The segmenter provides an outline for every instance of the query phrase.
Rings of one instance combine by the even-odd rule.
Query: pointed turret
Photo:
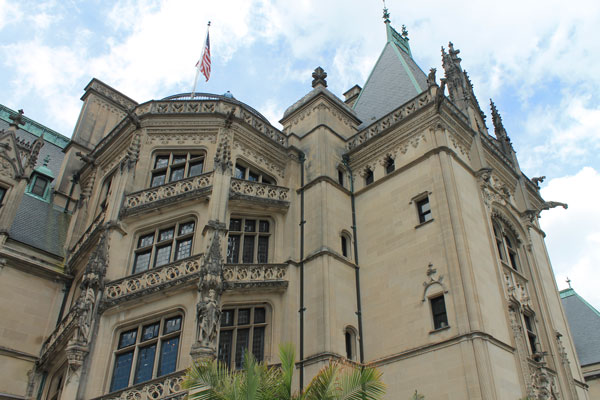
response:
[[[384,8],[383,18],[386,29],[386,43],[364,86],[355,102],[353,107],[362,122],[362,126],[366,126],[382,117],[418,95],[428,89],[427,77],[413,59],[409,43],[408,32],[404,25],[400,34],[392,27],[388,10]]]
[[[448,43],[448,53],[442,45],[442,66],[443,66],[450,99],[463,113],[469,117],[473,129],[483,133],[487,133],[487,129],[485,123],[485,115],[482,111],[475,96],[472,84],[466,71],[463,71],[461,64],[461,58],[457,57],[461,50],[455,49],[452,42]]]

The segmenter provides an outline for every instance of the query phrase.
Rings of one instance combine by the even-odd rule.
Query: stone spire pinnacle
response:
[[[23,119],[23,115],[24,113],[23,109],[20,109],[16,115],[10,115],[9,118],[12,122],[8,125],[11,129],[16,131],[18,129],[19,125],[24,125],[25,123]]]
[[[494,127],[494,132],[497,139],[500,143],[502,150],[508,155],[512,149],[512,144],[503,125],[501,117],[493,101],[490,98],[490,105],[492,116],[492,120]]]

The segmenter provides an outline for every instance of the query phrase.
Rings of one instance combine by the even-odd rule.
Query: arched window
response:
[[[341,252],[341,254],[345,257],[349,259],[351,258],[351,238],[350,234],[346,231],[343,231],[340,236]]]
[[[355,330],[352,326],[347,326],[344,330],[345,355],[348,360],[356,360],[356,343],[357,335]]]
[[[498,256],[503,263],[518,271],[520,269],[518,253],[516,245],[518,243],[514,234],[503,224],[497,220],[493,220],[493,229]]]

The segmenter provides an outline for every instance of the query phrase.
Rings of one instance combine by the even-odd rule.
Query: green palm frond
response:
[[[381,399],[385,393],[385,386],[381,379],[381,373],[377,370],[371,367],[358,368],[354,366],[350,367],[346,366],[340,377],[339,384],[340,393],[338,399],[341,400],[374,400]]]
[[[339,368],[338,363],[331,363],[322,368],[316,376],[312,380],[306,388],[304,393],[301,399],[306,400],[333,400],[337,398],[336,395],[338,390],[336,384],[336,379]]]

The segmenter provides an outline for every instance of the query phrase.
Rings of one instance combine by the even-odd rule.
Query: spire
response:
[[[490,99],[490,105],[492,116],[492,120],[494,127],[494,131],[496,138],[500,143],[501,148],[506,154],[510,154],[512,147],[511,142],[503,125],[501,117],[492,99]]]

